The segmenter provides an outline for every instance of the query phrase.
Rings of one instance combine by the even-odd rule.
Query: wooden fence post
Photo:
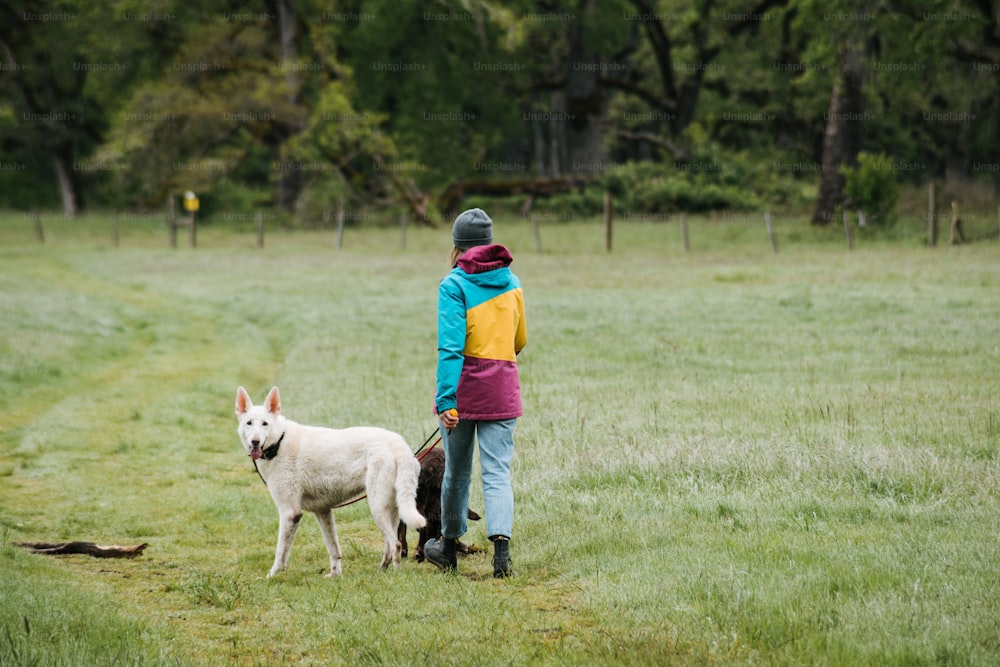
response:
[[[613,217],[612,196],[610,190],[604,191],[604,211],[605,233],[605,244],[606,252],[612,252],[613,227]]]
[[[928,247],[936,247],[938,232],[936,212],[935,191],[934,182],[929,183],[928,198]]]
[[[407,246],[407,227],[408,217],[406,209],[403,209],[400,213],[401,244],[401,248],[405,250]]]
[[[264,219],[263,210],[258,209],[256,213],[257,231],[257,245],[260,249],[264,247]]]
[[[774,253],[778,253],[778,245],[776,237],[770,212],[766,210],[765,215],[765,220],[767,228],[768,234]]]
[[[169,206],[168,207],[169,212],[167,221],[169,232],[169,242],[171,248],[177,248],[177,232],[176,209],[175,195],[171,194],[168,197]]]
[[[542,252],[542,244],[540,230],[540,223],[537,215],[531,212],[530,216],[532,223],[534,239],[535,239],[536,253],[541,254]]]
[[[682,212],[680,215],[680,220],[682,229],[682,233],[683,245],[685,252],[689,251],[690,249],[689,233],[688,224],[686,213]]]
[[[343,232],[345,217],[345,207],[344,198],[340,197],[338,200],[337,221],[336,242],[336,246],[338,249],[342,248],[343,238]]]
[[[959,213],[959,206],[957,201],[951,201],[952,217],[950,225],[949,238],[949,245],[954,245],[959,242],[966,243],[961,219]]]
[[[853,233],[852,228],[850,222],[850,217],[849,213],[846,209],[843,213],[844,226],[847,239],[848,250],[850,251],[853,250]]]
[[[42,218],[39,212],[36,211],[33,213],[34,227],[35,232],[38,242],[44,244],[45,238]]]

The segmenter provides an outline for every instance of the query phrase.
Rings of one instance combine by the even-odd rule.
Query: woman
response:
[[[510,469],[514,448],[513,434],[517,417],[522,413],[517,357],[527,340],[522,286],[509,267],[513,260],[508,248],[492,242],[492,219],[477,207],[457,216],[453,228],[452,270],[440,283],[438,298],[438,359],[435,408],[441,423],[446,462],[441,494],[442,539],[427,540],[424,556],[443,571],[457,571],[456,545],[467,529],[467,515],[475,440],[479,445],[487,533],[494,546],[494,577],[501,578],[511,575],[509,547],[513,523],[513,497]]]

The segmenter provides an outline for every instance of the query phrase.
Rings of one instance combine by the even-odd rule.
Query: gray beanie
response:
[[[456,219],[453,228],[453,240],[455,247],[464,250],[477,246],[492,244],[492,220],[484,211],[478,208],[463,211]]]

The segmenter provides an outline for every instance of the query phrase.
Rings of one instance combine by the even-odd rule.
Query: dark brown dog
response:
[[[423,549],[427,539],[441,537],[441,506],[440,495],[445,466],[445,458],[443,450],[434,448],[422,457],[415,502],[419,512],[427,519],[427,525],[419,530],[415,558],[419,563],[424,561]],[[407,526],[401,521],[398,528],[398,538],[402,546],[402,557],[408,557],[408,548],[406,536]],[[467,545],[459,541],[458,552],[462,554],[474,553],[480,550],[474,545]],[[481,516],[469,508],[467,517],[471,520],[480,520]]]

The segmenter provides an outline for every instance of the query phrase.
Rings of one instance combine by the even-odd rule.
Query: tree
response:
[[[522,96],[526,90],[528,63],[522,50],[523,24],[514,13],[525,6],[516,2],[512,8],[500,2],[443,2],[430,5],[419,0],[372,0],[344,3],[341,11],[360,19],[338,23],[338,53],[354,74],[355,104],[361,112],[384,114],[383,130],[400,151],[390,167],[394,174],[423,190],[440,188],[461,176],[495,168],[504,160],[509,146],[516,145],[527,134],[522,115]]]
[[[273,0],[277,15],[280,48],[278,66],[282,71],[285,81],[284,89],[285,99],[292,108],[302,104],[302,89],[298,57],[299,51],[297,18],[294,0]],[[277,177],[276,203],[279,208],[290,212],[294,211],[302,186],[302,172],[298,170],[281,170]],[[275,127],[278,131],[269,134],[268,145],[273,162],[280,162],[282,155],[282,145],[291,137],[301,132],[304,125],[303,114],[296,114],[289,118],[289,122]]]
[[[4,65],[0,73],[3,83],[0,100],[11,109],[14,121],[3,128],[3,143],[16,151],[46,159],[50,163],[66,216],[74,216],[84,207],[83,172],[77,168],[77,159],[100,135],[104,119],[87,85],[91,75],[116,77],[127,68],[127,63],[105,61],[100,50],[83,35],[93,34],[93,13],[81,2],[62,2],[51,0],[34,3],[13,1],[0,3],[0,52]]]
[[[828,224],[833,218],[834,213],[844,200],[844,182],[843,166],[852,167],[857,164],[857,156],[863,146],[865,111],[865,61],[860,44],[855,40],[847,40],[837,55],[836,73],[826,116],[819,187],[812,217],[813,224]]]
[[[255,22],[230,22],[221,15],[191,29],[172,62],[163,69],[158,78],[134,91],[122,115],[114,124],[100,153],[102,162],[127,165],[120,173],[120,185],[130,192],[135,203],[154,206],[169,194],[185,190],[203,191],[243,165],[249,156],[256,156],[286,134],[286,128],[298,122],[303,111],[283,95],[273,95],[285,85],[267,28]]]
[[[667,150],[676,159],[687,159],[689,151],[680,143],[683,133],[695,118],[701,94],[708,81],[725,78],[712,64],[728,45],[735,39],[758,30],[769,14],[783,8],[788,0],[763,0],[750,8],[740,5],[741,9],[719,7],[714,0],[696,2],[683,9],[676,4],[649,0],[630,0],[632,8],[631,20],[640,26],[645,39],[644,44],[635,41],[619,55],[621,66],[607,71],[600,79],[603,85],[639,99],[647,105],[652,121],[639,132],[618,126],[617,133],[624,138],[647,141]],[[648,50],[653,69],[643,66],[643,48]]]
[[[180,3],[166,2],[156,11],[136,0],[114,0],[108,3],[91,3],[80,0],[45,0],[30,3],[17,0],[0,0],[0,83],[0,110],[6,110],[8,122],[0,122],[0,139],[6,152],[23,155],[30,171],[34,160],[42,158],[49,162],[64,213],[74,215],[81,210],[98,185],[124,170],[125,165],[89,159],[104,139],[110,125],[128,111],[122,107],[137,85],[159,74],[191,13]],[[43,205],[47,192],[37,192],[29,205]]]
[[[985,165],[1000,183],[995,161],[1000,139],[1000,12],[984,0],[930,0],[921,6],[890,0],[874,5],[856,0],[517,0],[254,0],[160,1],[155,11],[139,0],[113,0],[98,6],[78,0],[0,0],[0,146],[6,161],[28,169],[0,179],[0,204],[38,205],[58,195],[68,213],[96,200],[157,207],[169,193],[217,187],[217,193],[245,206],[267,203],[304,219],[348,196],[376,205],[405,206],[425,222],[449,213],[468,192],[512,192],[528,199],[602,179],[608,166],[636,160],[657,162],[671,193],[684,181],[685,196],[706,206],[721,199],[698,191],[713,186],[765,196],[769,188],[798,193],[817,184],[814,220],[825,222],[844,201],[842,167],[851,168],[859,152],[884,153],[894,166],[915,166],[903,177],[967,176]],[[43,170],[47,190],[11,196],[24,184]],[[782,164],[807,165],[790,188]],[[704,174],[687,167],[718,169]]]
[[[129,165],[120,175],[121,187],[132,193],[134,202],[154,206],[169,194],[187,190],[202,191],[228,182],[270,193],[257,196],[257,203],[268,201],[285,212],[295,212],[302,191],[332,167],[324,162],[310,162],[317,154],[306,154],[302,137],[313,115],[324,113],[327,87],[341,88],[350,77],[322,44],[315,48],[310,33],[300,25],[293,2],[278,0],[276,6],[262,4],[230,11],[217,6],[198,21],[186,24],[176,54],[147,85],[137,88],[126,104],[126,111],[112,127],[99,155],[103,161]],[[316,8],[310,5],[302,9],[312,16]],[[332,128],[343,128],[342,123],[330,122]]]
[[[892,160],[885,154],[874,155],[861,151],[856,157],[857,167],[841,166],[841,172],[845,180],[844,191],[845,198],[844,205],[845,209],[849,207],[858,212],[860,227],[869,223],[888,226],[896,221],[896,206],[898,198],[898,185]]]
[[[835,3],[800,0],[794,6],[800,14],[799,28],[815,37],[810,43],[811,57],[821,62],[835,61],[835,76],[826,117],[820,187],[811,221],[820,224],[830,222],[837,207],[845,202],[843,170],[855,168],[859,152],[885,153],[884,165],[898,175],[919,181],[937,175],[966,177],[977,158],[990,165],[996,153],[986,147],[1000,143],[1000,114],[996,113],[1000,64],[1000,38],[995,14],[986,2],[936,0],[917,6],[899,1],[878,6],[847,0]],[[814,30],[823,16],[826,31]]]
[[[953,117],[962,124],[960,131],[947,134],[940,139],[950,150],[946,173],[967,175],[971,165],[983,164],[992,175],[994,191],[1000,194],[1000,171],[995,161],[1000,152],[1000,31],[1000,7],[988,0],[964,0],[954,3],[935,3],[924,15],[932,19],[929,40],[939,48],[943,45],[951,60],[945,80],[937,88],[942,91],[936,114],[943,119]],[[974,128],[970,127],[977,117],[983,120]]]
[[[527,35],[525,46],[530,77],[528,94],[523,96],[524,117],[530,123],[532,148],[531,161],[538,176],[556,178],[567,174],[584,178],[599,174],[606,167],[609,145],[606,137],[608,106],[613,93],[602,81],[607,72],[621,67],[618,61],[622,46],[630,40],[628,24],[621,19],[628,5],[620,0],[612,1],[578,0],[561,11],[555,11],[546,2],[539,2],[524,23]]]

